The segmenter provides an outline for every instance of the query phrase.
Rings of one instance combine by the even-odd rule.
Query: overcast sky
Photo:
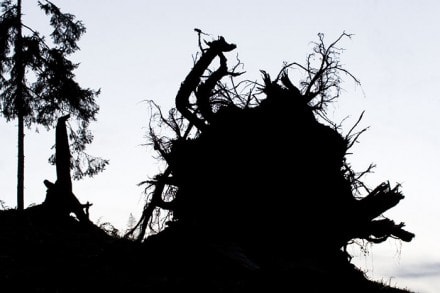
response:
[[[303,62],[319,32],[324,33],[326,42],[334,41],[343,31],[353,34],[352,40],[346,39],[340,43],[346,50],[341,57],[342,64],[362,82],[357,88],[350,80],[343,84],[345,91],[329,113],[337,121],[349,116],[344,125],[351,126],[364,109],[365,114],[360,127],[371,127],[360,138],[348,160],[358,172],[373,162],[378,167],[365,179],[372,187],[388,179],[391,184],[401,183],[405,199],[385,215],[398,222],[403,221],[416,237],[410,244],[392,240],[372,247],[366,257],[353,250],[355,262],[375,278],[400,287],[406,287],[419,292],[440,292],[440,238],[438,225],[440,221],[438,189],[440,134],[440,93],[438,89],[440,57],[440,3],[435,0],[291,1],[231,1],[173,1],[59,0],[53,2],[64,11],[72,13],[85,23],[87,31],[79,43],[81,50],[72,57],[81,64],[76,72],[78,81],[82,86],[103,90],[97,100],[101,108],[97,122],[90,126],[96,137],[88,152],[111,160],[107,170],[94,178],[74,183],[74,192],[80,200],[92,202],[91,217],[94,222],[109,222],[121,230],[126,229],[130,212],[138,219],[145,199],[137,183],[155,175],[160,168],[151,151],[144,146],[149,111],[145,100],[153,100],[167,110],[172,107],[177,89],[194,63],[192,57],[197,51],[197,36],[192,29],[197,27],[210,34],[213,39],[222,34],[228,41],[238,44],[231,58],[238,54],[245,67],[247,78],[255,80],[260,78],[260,69],[276,75],[285,61]],[[42,202],[45,197],[44,179],[55,180],[55,168],[47,163],[54,140],[54,133],[40,129],[40,133],[27,131],[25,143],[25,205]],[[1,118],[2,154],[0,158],[1,200],[11,207],[16,206],[16,121],[7,123]],[[32,1],[24,1],[24,22],[37,30],[46,31],[48,20]]]

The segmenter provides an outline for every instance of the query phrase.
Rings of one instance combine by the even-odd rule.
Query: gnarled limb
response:
[[[206,126],[205,121],[199,118],[195,113],[191,111],[191,107],[189,99],[192,92],[196,91],[197,87],[200,83],[202,75],[214,59],[216,57],[220,55],[224,52],[230,51],[236,48],[236,44],[230,44],[225,41],[223,37],[219,37],[217,40],[205,43],[209,46],[202,54],[199,60],[195,64],[193,68],[182,83],[180,88],[176,96],[176,108],[182,115],[185,118],[199,130],[203,130]],[[209,89],[207,85],[205,89]]]
[[[162,198],[163,191],[171,174],[171,168],[167,167],[163,174],[156,176],[156,181],[152,182],[150,186],[154,186],[154,191],[152,192],[151,199],[149,203],[145,205],[141,218],[136,225],[125,234],[125,237],[132,235],[139,227],[139,234],[137,238],[138,241],[142,241],[146,232],[148,226],[152,217],[154,210],[158,207],[163,209],[172,210],[174,209],[174,202],[165,202]]]
[[[211,97],[213,90],[215,86],[222,78],[228,74],[225,55],[219,53],[220,63],[220,67],[209,76],[206,81],[201,83],[197,88],[195,93],[197,98],[197,103],[198,109],[204,118],[209,121],[213,113],[209,98]]]
[[[203,117],[209,122],[213,114],[212,107],[212,103],[210,99],[213,95],[214,89],[220,80],[224,77],[228,75],[233,77],[241,75],[243,73],[235,72],[229,72],[227,66],[227,60],[223,53],[219,53],[218,56],[220,60],[220,67],[215,71],[203,82],[197,87],[195,94],[197,98],[197,103],[198,109]]]
[[[399,190],[399,185],[391,189],[389,182],[384,182],[377,187],[364,198],[360,202],[360,213],[364,218],[368,220],[372,220],[396,205],[404,198],[403,194]]]
[[[374,243],[380,243],[385,241],[390,237],[396,238],[406,242],[410,242],[414,238],[414,234],[403,229],[404,223],[397,224],[393,221],[389,219],[385,218],[386,219],[374,220],[368,223],[359,233],[355,238],[362,238]]]

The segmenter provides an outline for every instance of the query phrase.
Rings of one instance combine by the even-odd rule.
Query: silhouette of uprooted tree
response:
[[[150,229],[159,230],[168,225],[231,241],[250,251],[270,251],[286,255],[335,251],[341,251],[354,239],[363,239],[377,244],[391,237],[409,242],[415,235],[404,230],[404,223],[397,223],[383,216],[384,212],[395,206],[404,198],[398,186],[393,187],[386,181],[370,191],[360,179],[368,171],[355,173],[346,160],[347,152],[363,131],[355,131],[357,124],[347,134],[342,135],[338,126],[326,117],[327,105],[340,95],[341,74],[360,82],[340,64],[338,43],[342,38],[351,36],[344,33],[334,42],[327,46],[321,33],[304,66],[298,63],[285,64],[275,80],[262,70],[263,84],[243,80],[238,83],[240,62],[228,69],[226,53],[237,48],[222,37],[202,45],[200,30],[199,35],[200,53],[192,69],[181,85],[176,97],[176,107],[170,110],[166,118],[156,105],[152,121],[171,129],[170,135],[159,135],[157,125],[150,124],[151,143],[166,163],[165,171],[146,181],[148,198],[140,221],[129,233],[142,240]],[[288,69],[293,67],[304,71],[305,77],[296,87],[289,78]]]

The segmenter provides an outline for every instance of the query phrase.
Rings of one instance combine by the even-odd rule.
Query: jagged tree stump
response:
[[[67,115],[58,119],[56,130],[55,159],[57,179],[54,184],[48,180],[44,180],[44,183],[47,188],[46,200],[42,203],[48,210],[50,214],[55,215],[55,217],[64,217],[74,213],[78,220],[84,223],[89,222],[88,211],[91,203],[81,204],[72,191],[72,182],[70,173],[71,159],[66,125],[66,121],[71,116]]]

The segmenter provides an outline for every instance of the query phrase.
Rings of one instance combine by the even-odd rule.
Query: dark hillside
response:
[[[358,270],[342,257],[316,260],[312,258],[298,262],[284,262],[283,266],[260,268],[256,268],[251,258],[247,257],[237,245],[205,238],[198,233],[185,233],[177,228],[168,229],[155,236],[149,237],[143,244],[109,235],[102,229],[92,224],[86,225],[80,224],[75,218],[71,217],[55,223],[42,214],[42,206],[37,206],[27,209],[21,214],[14,210],[0,211],[0,276],[1,292],[156,292],[242,292],[394,292],[399,293],[408,292],[370,281]]]

